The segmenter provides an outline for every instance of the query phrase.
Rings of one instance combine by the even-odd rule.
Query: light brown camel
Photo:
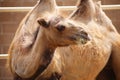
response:
[[[84,28],[88,31],[91,36],[92,34],[92,39],[90,43],[86,45],[82,46],[80,46],[76,45],[62,48],[57,48],[56,52],[54,53],[57,55],[62,56],[61,61],[58,61],[62,64],[64,64],[65,65],[61,67],[65,70],[62,70],[63,77],[62,75],[61,80],[95,80],[95,79],[100,72],[105,66],[110,58],[110,54],[111,56],[111,61],[113,69],[115,73],[116,80],[120,80],[120,50],[120,36],[115,28],[112,23],[110,19],[109,19],[101,8],[101,6],[99,2],[94,2],[91,0],[80,0],[78,4],[77,9],[71,14],[70,18],[78,23],[81,23],[85,25]],[[101,78],[100,80],[102,80]]]
[[[59,18],[52,18],[53,20],[46,18],[49,17],[42,14],[49,14],[49,13],[53,14],[57,14],[57,10],[55,6],[53,5],[56,5],[54,0],[41,0],[33,10],[26,17],[23,21],[18,30],[10,48],[10,62],[11,68],[14,74],[15,69],[14,71],[12,68],[16,65],[11,63],[12,62],[14,62],[14,58],[11,54],[19,52],[16,50],[14,50],[19,48],[20,52],[24,51],[24,53],[29,51],[31,52],[41,51],[37,48],[32,48],[35,50],[31,51],[28,46],[32,47],[35,42],[37,46],[41,46],[39,45],[38,45],[36,40],[34,40],[36,37],[36,33],[34,33],[38,27],[39,26],[36,20],[40,17],[39,23],[43,25],[45,27],[47,23],[46,19],[47,20],[55,26],[56,21],[63,25],[68,25],[69,27],[72,23],[72,25],[76,25],[81,27],[91,36],[90,40],[87,44],[83,45],[72,45],[64,47],[58,47],[55,51],[53,56],[49,64],[44,70],[39,73],[38,72],[36,76],[36,70],[39,72],[38,68],[38,62],[40,63],[39,64],[43,64],[40,61],[32,62],[32,60],[42,58],[40,54],[35,54],[35,56],[30,58],[31,57],[27,57],[28,60],[25,60],[31,63],[27,68],[30,70],[31,65],[33,66],[37,65],[34,69],[34,71],[32,67],[30,74],[25,73],[25,74],[20,75],[18,72],[19,76],[20,76],[24,78],[28,78],[35,75],[35,78],[37,75],[37,79],[34,80],[94,80],[107,63],[111,55],[111,60],[115,74],[116,78],[116,80],[120,80],[120,60],[119,56],[120,56],[119,52],[120,48],[120,43],[119,38],[120,40],[120,36],[118,33],[110,20],[105,14],[102,10],[101,7],[100,3],[94,2],[91,0],[80,0],[78,4],[77,8],[69,17],[69,18],[61,20],[61,18],[59,22]],[[26,49],[25,50],[18,47],[21,46],[16,44],[22,44],[20,40],[24,39],[20,36],[24,35],[29,38],[31,39],[25,39],[24,41],[25,45],[24,45]],[[22,68],[18,68],[19,72],[22,72]],[[71,40],[76,40],[73,36]],[[17,63],[18,57],[15,59]],[[75,30],[69,30],[69,32],[73,31]],[[22,61],[18,66],[23,63]],[[70,32],[66,35],[71,34]],[[63,29],[65,28],[61,29],[59,30],[65,30]],[[23,80],[19,78],[18,80]],[[43,17],[42,21],[41,17]],[[28,53],[24,54],[27,55]],[[84,40],[81,41],[84,42]],[[43,2],[46,1],[45,3]],[[70,20],[70,25],[69,23]],[[48,60],[49,62],[49,57]]]
[[[86,25],[86,30],[91,31],[88,33],[91,33],[93,41],[90,42],[92,43],[87,46],[85,45],[82,47],[77,45],[68,47],[60,48],[57,49],[55,54],[63,57],[63,56],[65,57],[63,61],[61,59],[62,64],[64,62],[65,65],[67,65],[63,67],[64,69],[62,74],[65,76],[61,77],[61,80],[95,80],[96,77],[99,73],[105,66],[107,63],[110,56],[111,54],[111,62],[115,73],[116,79],[116,80],[120,80],[119,77],[120,68],[119,49],[119,40],[120,36],[113,25],[111,21],[105,14],[102,10],[101,7],[100,3],[94,2],[91,0],[80,0],[78,6],[77,10],[76,10],[71,14],[70,18],[76,21],[78,22],[76,23],[82,23]],[[102,80],[108,80],[111,78],[107,79],[104,79],[105,76],[102,76],[97,79]],[[69,57],[68,59],[68,55],[69,53]],[[62,54],[64,55],[61,55]],[[70,64],[71,63],[73,64]]]
[[[28,14],[23,21],[19,27],[14,38],[9,50],[9,65],[12,72],[14,76],[14,80],[37,80],[38,77],[40,75],[44,72],[51,62],[54,55],[54,52],[57,47],[67,46],[77,44],[83,44],[87,43],[90,39],[87,32],[77,24],[75,24],[72,20],[66,19],[58,15],[52,17],[55,11],[56,15],[55,4],[54,0],[40,0],[33,10],[30,12]],[[52,75],[46,78],[44,77],[40,77],[38,80],[56,80],[60,78],[61,74],[62,73],[56,72],[53,72]],[[54,67],[55,66],[51,67],[54,68]],[[52,11],[53,9],[53,13]],[[48,16],[49,14],[49,18]],[[55,71],[55,69],[53,70]]]

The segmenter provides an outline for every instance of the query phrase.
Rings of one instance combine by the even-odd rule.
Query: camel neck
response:
[[[51,52],[55,52],[54,51],[56,47],[51,45],[50,41],[47,39],[47,34],[46,36],[43,30],[38,30],[38,32],[36,38],[34,42],[35,42],[33,45],[32,49],[34,49],[31,51],[36,52],[40,52],[38,53],[43,54],[46,50],[50,50]]]
[[[36,71],[33,75],[34,76],[32,76],[27,80],[33,80],[37,78],[42,72],[45,72],[43,71],[47,68],[51,61],[53,57],[53,54],[55,50],[55,47],[48,46],[50,45],[45,36],[43,32],[42,34],[42,31],[39,31],[35,42],[33,46],[33,51],[32,49],[33,54],[32,52],[33,55],[37,55],[36,58],[40,58],[37,60],[39,60],[37,64],[39,64],[39,65]]]
[[[43,61],[39,64],[39,66],[34,75],[27,79],[28,80],[35,80],[40,74],[41,76],[41,72],[42,74],[46,68],[47,68],[51,61],[53,56],[54,50],[53,53],[50,49],[46,49],[44,52],[43,57],[41,60]]]

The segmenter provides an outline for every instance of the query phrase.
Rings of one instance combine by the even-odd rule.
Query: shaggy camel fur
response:
[[[16,33],[15,38],[14,38],[9,51],[10,55],[9,63],[10,63],[11,70],[13,74],[18,76],[18,75],[23,78],[31,78],[29,77],[34,76],[36,77],[31,80],[84,80],[95,80],[97,76],[103,68],[104,68],[111,56],[111,61],[114,72],[115,72],[116,80],[120,80],[120,57],[119,59],[120,53],[120,40],[119,42],[120,36],[110,20],[105,14],[102,10],[101,7],[100,3],[96,2],[94,2],[91,0],[80,0],[78,4],[77,9],[66,19],[63,18],[63,20],[60,19],[60,21],[58,20],[59,23],[63,25],[69,25],[67,26],[74,25],[79,26],[84,30],[90,35],[90,41],[84,45],[78,45],[80,44],[66,46],[62,47],[58,47],[55,51],[52,57],[52,59],[49,55],[47,56],[49,64],[48,65],[45,61],[45,69],[41,71],[37,70],[39,66],[38,65],[43,63],[43,61],[39,60],[45,58],[40,54],[36,54],[35,52],[41,52],[41,48],[39,51],[39,40],[43,40],[41,39],[35,40],[36,36],[37,37],[35,32],[39,25],[44,25],[42,26],[47,27],[47,21],[45,20],[51,21],[52,24],[56,23],[56,18],[52,18],[53,20],[46,18],[49,17],[42,14],[48,14],[46,13],[55,14],[53,13],[58,14],[56,7],[55,1],[53,0],[41,0],[34,9],[30,12],[29,13],[23,21]],[[58,43],[61,44],[59,42],[61,39],[57,37],[57,39],[53,38],[51,39],[55,39],[54,44]],[[72,29],[67,31],[71,33],[69,33],[64,36],[71,34]],[[23,40],[22,35],[26,36],[26,38],[27,39]],[[64,30],[64,28],[58,28],[59,31]],[[36,21],[40,16],[39,24]],[[71,41],[70,43],[65,41],[63,45],[65,45],[65,43],[71,44]],[[35,56],[29,56],[27,55],[31,53]],[[26,67],[27,64],[26,61],[31,63],[27,66]],[[24,43],[23,48],[19,47]],[[40,29],[38,33],[42,33],[42,29],[41,31]],[[73,36],[71,40],[76,40]],[[24,69],[22,69],[22,64],[24,64]],[[20,79],[19,77],[19,80],[26,80],[24,79]],[[57,43],[56,40],[60,40]],[[84,40],[80,41],[84,43]],[[25,57],[26,60],[23,62]],[[37,45],[35,46],[35,48],[33,44]],[[57,45],[55,46],[59,46],[61,45]],[[85,32],[84,35],[86,34]],[[32,61],[35,60],[34,62]],[[30,66],[35,66],[33,67]]]
[[[82,23],[85,24],[84,28],[86,29],[91,36],[91,42],[87,44],[82,46],[78,46],[78,45],[61,48],[59,48],[57,49],[55,54],[57,55],[57,54],[63,57],[64,55],[63,62],[61,59],[61,62],[65,64],[63,68],[64,68],[63,73],[63,77],[61,77],[61,80],[95,80],[95,79],[100,72],[105,66],[110,58],[110,54],[111,56],[111,62],[113,69],[115,73],[116,80],[120,80],[120,57],[119,59],[120,53],[120,40],[119,42],[120,36],[117,31],[113,25],[111,21],[105,14],[101,8],[101,4],[98,2],[94,2],[91,0],[80,0],[78,4],[77,9],[71,14],[70,18],[78,23]]]
[[[18,29],[16,34],[11,45],[9,52],[10,55],[9,60],[10,67],[12,72],[14,76],[14,80],[33,80],[37,79],[38,75],[42,74],[51,62],[52,58],[53,58],[55,49],[58,47],[67,46],[75,44],[84,44],[88,42],[90,40],[88,35],[86,31],[77,24],[74,24],[74,22],[68,19],[66,19],[60,16],[56,16],[49,18],[44,17],[46,16],[38,16],[38,19],[35,14],[31,12],[31,13],[27,14],[29,15],[25,21],[23,22],[22,23]],[[59,79],[61,74],[57,72],[52,72],[53,75],[52,75],[46,78],[47,77],[39,77],[39,79],[37,80],[50,80]],[[46,3],[50,3],[54,1],[55,0],[41,0],[37,5],[34,10],[37,8],[42,8],[39,10],[48,9],[45,11],[49,11],[48,8],[43,7],[44,4],[45,5]],[[50,4],[46,7],[48,7],[52,6],[50,9],[55,7]],[[33,26],[32,25],[31,23],[32,19],[35,20],[33,24]],[[48,12],[51,17],[50,13],[52,12]],[[35,27],[32,27],[34,26],[35,24]],[[38,6],[43,6],[41,7]],[[53,70],[55,71],[55,69]],[[48,14],[47,15],[48,17]],[[31,26],[28,26],[29,25]]]

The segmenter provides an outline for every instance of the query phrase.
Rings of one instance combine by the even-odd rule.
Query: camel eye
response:
[[[55,27],[57,28],[56,29],[61,32],[62,31],[66,30],[65,29],[65,26],[63,25],[59,25]]]

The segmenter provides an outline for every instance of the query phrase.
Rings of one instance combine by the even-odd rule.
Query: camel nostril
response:
[[[63,25],[57,25],[56,28],[59,32],[60,30],[60,32],[65,30],[65,26]]]
[[[81,31],[80,34],[80,36],[86,39],[88,39],[88,33],[84,32],[86,31]]]
[[[83,37],[87,37],[88,35],[89,34],[84,31],[82,31],[80,32]]]

